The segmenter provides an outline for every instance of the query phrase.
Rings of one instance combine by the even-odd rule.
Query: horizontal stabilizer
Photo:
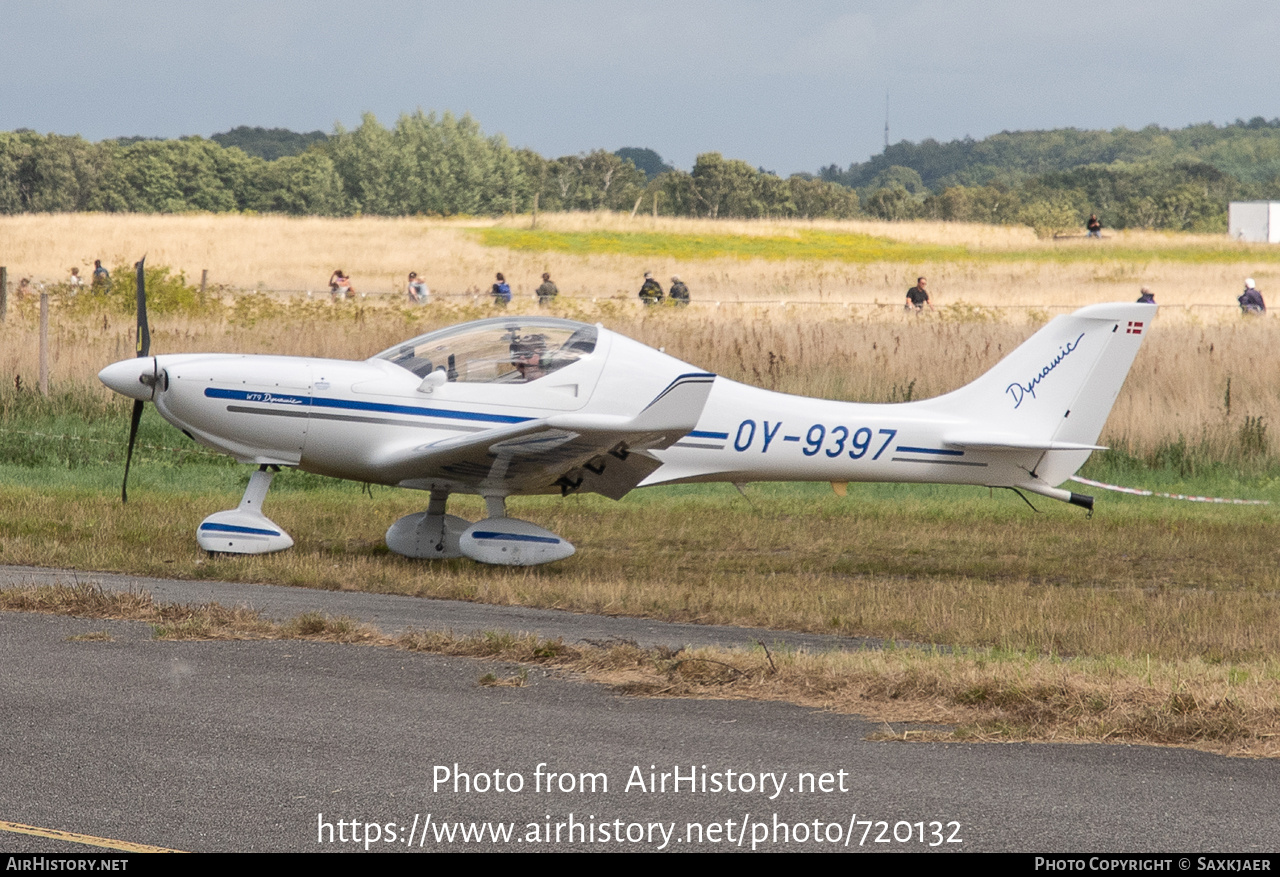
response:
[[[996,451],[1007,450],[1085,451],[1106,450],[1107,446],[1032,438],[1011,434],[956,433],[943,436],[943,445],[970,450]]]

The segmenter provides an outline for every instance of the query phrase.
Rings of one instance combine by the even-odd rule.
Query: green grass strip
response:
[[[763,236],[716,234],[686,234],[651,232],[569,232],[500,228],[474,229],[483,245],[527,252],[557,252],[579,255],[613,254],[643,256],[660,256],[685,260],[699,260],[717,258],[834,261],[861,263],[909,260],[951,260],[972,258],[965,247],[957,246],[921,245],[899,242],[864,234],[817,231],[801,231],[794,235]]]
[[[1200,264],[1280,263],[1280,247],[1239,244],[1224,241],[1221,245],[1179,244],[1172,240],[1169,247],[1146,247],[1083,241],[1044,242],[1043,246],[1029,249],[987,251],[959,245],[914,244],[858,233],[803,230],[791,235],[684,234],[664,232],[563,232],[529,229],[487,228],[470,230],[484,246],[527,252],[554,252],[581,256],[598,255],[620,255],[660,257],[691,261],[721,258],[844,262],[849,263],[966,261],[983,263],[1046,262],[1054,263],[1105,262],[1148,263],[1158,261]]]
[[[1280,248],[1266,245],[1236,244],[1224,241],[1221,245],[1191,244],[1179,245],[1173,242],[1167,247],[1144,247],[1105,243],[1068,241],[1054,243],[1046,240],[1043,249],[995,251],[970,251],[970,258],[984,262],[1112,263],[1117,262],[1143,264],[1160,261],[1188,264],[1243,264],[1248,265],[1280,262]]]

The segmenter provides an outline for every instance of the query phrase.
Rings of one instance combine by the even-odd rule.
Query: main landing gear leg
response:
[[[459,547],[459,537],[472,524],[465,519],[445,513],[449,492],[432,490],[427,512],[407,515],[394,522],[386,533],[386,544],[391,551],[404,556],[414,558],[448,558],[464,556]]]
[[[505,496],[486,495],[484,498],[486,505],[486,519],[506,518]]]
[[[276,524],[261,513],[261,507],[278,467],[264,465],[252,474],[242,500],[236,509],[216,513],[207,517],[198,527],[197,540],[200,547],[211,553],[256,554],[269,553],[286,549],[294,544],[292,538]]]

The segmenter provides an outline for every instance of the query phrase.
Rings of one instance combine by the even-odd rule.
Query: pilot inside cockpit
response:
[[[517,338],[510,344],[511,360],[519,377],[519,381],[527,383],[542,377],[547,373],[545,360],[547,349],[545,336],[538,333]]]

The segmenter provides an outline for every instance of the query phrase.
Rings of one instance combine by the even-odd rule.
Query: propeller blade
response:
[[[137,309],[137,357],[144,357],[149,355],[150,343],[150,336],[146,310],[146,301],[144,267],[145,255],[137,264],[136,289]]]
[[[144,404],[143,400],[135,400],[133,408],[128,443],[127,447],[126,464],[122,486],[122,503],[127,503],[127,484],[132,455]]]
[[[137,313],[136,354],[139,358],[148,356],[150,348],[150,336],[146,310],[145,275],[144,270],[145,256],[136,263],[136,307]],[[122,486],[122,503],[127,503],[127,484],[131,461],[144,403],[141,399],[134,401],[126,457],[126,464]]]

